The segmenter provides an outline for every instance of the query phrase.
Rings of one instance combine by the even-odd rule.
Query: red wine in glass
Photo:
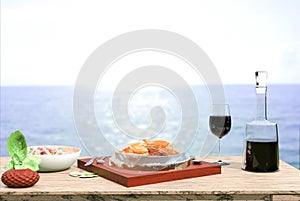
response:
[[[228,134],[231,128],[231,118],[229,106],[228,104],[213,104],[212,107],[212,112],[209,118],[209,127],[212,133],[219,138],[219,155],[220,157],[221,150],[220,146],[221,142],[221,138]],[[219,160],[215,163],[223,165],[229,165],[229,163],[225,162],[221,161],[223,160]]]
[[[231,128],[231,116],[210,116],[209,124],[211,132],[219,138],[221,138],[227,134],[228,134]]]

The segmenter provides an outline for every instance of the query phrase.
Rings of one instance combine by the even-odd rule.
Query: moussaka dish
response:
[[[134,143],[123,149],[121,152],[128,153],[139,154],[147,156],[167,156],[179,154],[179,152],[175,150],[174,149],[171,143],[168,142],[163,140],[156,140],[152,141],[148,140],[143,140],[142,142]]]
[[[162,140],[144,140],[126,146],[122,146],[117,149],[114,154],[110,159],[110,165],[117,167],[131,170],[148,171],[179,169],[186,168],[189,164],[189,156],[185,152],[181,152],[169,142]]]

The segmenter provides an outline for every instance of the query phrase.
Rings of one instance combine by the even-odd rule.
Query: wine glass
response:
[[[212,133],[219,138],[219,156],[220,158],[221,150],[221,138],[228,134],[231,128],[231,121],[230,108],[228,104],[213,104],[212,107],[212,111],[209,120],[209,126]],[[222,161],[223,160],[219,160],[215,163],[222,165],[229,165],[230,163]]]

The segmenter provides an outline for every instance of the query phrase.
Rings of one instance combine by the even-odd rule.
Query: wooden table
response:
[[[72,171],[79,171],[75,164],[69,169],[64,171],[52,173],[40,173],[40,180],[34,187],[19,189],[8,188],[1,183],[0,188],[0,200],[18,201],[19,200],[33,200],[37,201],[50,200],[66,201],[67,200],[77,201],[82,200],[88,200],[92,201],[97,200],[279,200],[300,200],[300,171],[284,162],[280,161],[280,171],[273,173],[252,173],[241,170],[241,157],[234,156],[222,157],[222,159],[231,162],[231,165],[222,167],[222,174],[195,178],[142,186],[127,188],[115,183],[100,177],[83,179],[69,176],[68,173]],[[7,163],[9,159],[3,156],[0,160],[0,174],[4,173],[4,167]],[[207,161],[215,160],[211,156]]]

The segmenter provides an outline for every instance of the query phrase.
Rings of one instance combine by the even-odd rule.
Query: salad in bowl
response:
[[[81,150],[80,148],[70,147],[71,146],[50,145],[43,145],[41,146],[30,146],[27,148],[28,152],[28,155],[36,156],[40,158],[41,159],[41,163],[39,165],[39,171],[42,172],[48,172],[59,171],[64,170],[70,168],[71,165],[75,163],[78,157],[80,156]]]

